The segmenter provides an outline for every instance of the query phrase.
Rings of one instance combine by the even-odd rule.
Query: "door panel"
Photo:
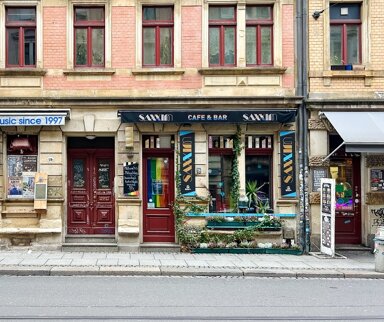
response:
[[[344,157],[346,158],[333,159],[331,160],[330,169],[331,175],[336,181],[336,199],[335,238],[337,244],[361,244],[361,216],[360,193],[361,189],[360,184],[360,157]]]
[[[143,165],[144,183],[144,221],[143,219],[144,227],[143,238],[144,242],[175,242],[175,222],[172,207],[174,199],[174,165],[173,154],[157,152],[150,155],[144,155]]]
[[[67,222],[68,230],[68,234],[115,234],[114,198],[113,193],[114,166],[113,149],[70,149],[68,163],[68,218]]]

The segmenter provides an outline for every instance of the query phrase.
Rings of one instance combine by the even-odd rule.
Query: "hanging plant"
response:
[[[241,129],[239,125],[237,125],[237,130],[233,140],[233,146],[234,156],[232,166],[232,177],[231,196],[231,200],[233,207],[233,211],[236,212],[238,211],[238,203],[240,195],[240,184],[239,165],[239,161],[238,161],[242,148],[243,148],[241,144]]]

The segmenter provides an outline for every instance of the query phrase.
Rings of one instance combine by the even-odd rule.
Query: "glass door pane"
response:
[[[151,157],[147,159],[147,208],[168,208],[170,203],[169,188],[169,158],[165,157]]]
[[[352,160],[347,160],[343,162],[332,162],[330,168],[332,178],[336,180],[336,211],[354,211],[353,188],[353,184],[352,177],[353,173]]]

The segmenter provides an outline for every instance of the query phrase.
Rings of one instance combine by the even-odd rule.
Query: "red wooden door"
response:
[[[67,234],[115,234],[114,198],[113,193],[114,185],[114,160],[113,149],[69,149],[68,170],[68,209]]]
[[[150,154],[144,154],[143,165],[143,199],[144,204],[143,211],[144,215],[143,222],[143,242],[175,242],[175,222],[172,207],[174,199],[174,162],[173,153],[162,153],[157,151]]]
[[[330,169],[331,175],[336,181],[336,207],[335,230],[335,238],[336,244],[361,244],[361,202],[360,157],[344,157],[344,158],[331,159]]]

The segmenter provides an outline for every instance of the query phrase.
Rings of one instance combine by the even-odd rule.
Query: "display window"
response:
[[[7,140],[7,172],[8,176],[7,185],[7,197],[14,199],[16,198],[21,199],[33,199],[34,193],[35,175],[37,171],[38,152],[37,147],[37,136],[31,135],[8,135]]]

